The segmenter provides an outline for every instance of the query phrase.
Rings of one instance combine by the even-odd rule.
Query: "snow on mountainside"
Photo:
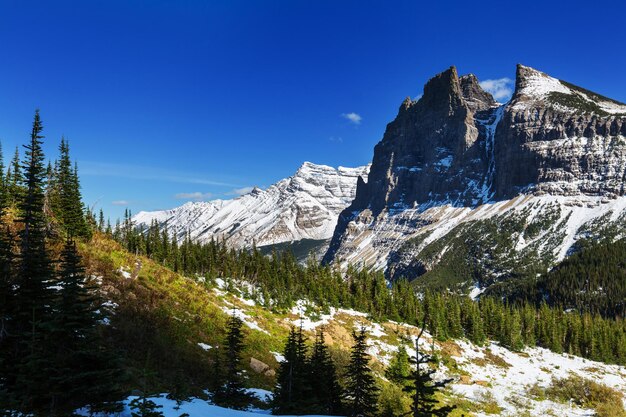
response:
[[[467,289],[536,268],[544,271],[566,256],[580,238],[623,237],[622,226],[626,210],[626,105],[558,79],[529,67],[518,65],[515,92],[510,102],[499,106],[481,87],[473,75],[459,76],[454,66],[429,80],[420,99],[403,101],[395,120],[389,123],[382,140],[377,144],[367,182],[359,182],[354,202],[339,216],[337,228],[324,259],[345,266],[352,264],[386,270],[390,277],[443,277],[436,271],[453,267],[456,282]],[[470,282],[480,276],[482,283]]]
[[[528,106],[528,101],[541,102],[554,102],[555,97],[554,93],[569,96],[568,102],[573,105],[577,102],[597,107],[601,112],[612,114],[626,114],[626,104],[610,99],[575,86],[529,67],[519,65],[527,73],[518,87],[516,94],[518,99],[514,106],[517,109],[523,109]],[[565,102],[559,106],[563,110],[575,111],[576,107],[569,105]]]
[[[367,177],[369,166],[353,168],[337,168],[305,162],[294,175],[278,182],[264,190],[257,188],[245,195],[231,200],[218,200],[206,202],[190,202],[171,210],[151,212],[140,212],[132,218],[138,227],[149,227],[154,219],[162,226],[167,226],[170,233],[174,232],[181,241],[188,232],[193,240],[208,241],[212,239],[225,239],[230,246],[239,247],[261,246],[305,239],[326,240],[331,237],[339,214],[354,198],[358,176]]]
[[[351,226],[351,233],[343,242],[343,257],[338,259],[345,268],[349,263],[369,265],[377,269],[388,269],[392,276],[415,275],[419,269],[426,271],[432,269],[446,257],[453,253],[450,249],[469,242],[478,249],[492,226],[500,229],[499,241],[485,240],[483,256],[492,262],[517,260],[519,266],[538,266],[544,261],[547,266],[564,258],[577,239],[613,232],[616,237],[624,236],[619,230],[612,232],[626,219],[626,197],[611,199],[600,197],[581,196],[577,197],[521,195],[513,199],[489,203],[475,207],[456,207],[450,204],[430,206],[426,204],[416,208],[389,213],[384,220],[371,225],[355,221]],[[493,272],[486,268],[483,272],[486,280]]]
[[[541,348],[534,347],[515,352],[492,341],[480,346],[464,339],[440,341],[425,331],[419,345],[427,352],[434,350],[440,359],[437,366],[436,379],[452,378],[452,383],[443,393],[446,402],[456,404],[460,407],[456,415],[483,417],[496,414],[504,416],[554,416],[571,417],[596,415],[589,405],[555,398],[541,394],[557,381],[567,378],[579,378],[592,381],[619,393],[626,393],[626,367],[593,361],[564,353],[560,354]],[[362,327],[367,330],[367,352],[372,358],[371,366],[379,383],[385,381],[384,371],[402,344],[410,355],[415,355],[414,345],[420,329],[414,326],[393,321],[375,321],[368,314],[354,310],[332,307],[325,311],[313,303],[300,299],[291,310],[281,313],[268,311],[261,305],[259,289],[244,281],[230,278],[217,278],[206,289],[206,304],[220,308],[225,314],[235,314],[242,318],[250,336],[256,334],[263,337],[264,343],[256,344],[255,355],[265,359],[267,368],[275,370],[283,358],[268,341],[279,338],[279,344],[284,343],[285,333],[291,326],[301,326],[308,340],[323,326],[327,341],[333,348],[346,353],[353,342],[350,333]],[[176,417],[186,412],[192,417],[214,416],[219,417],[252,417],[263,414],[269,414],[269,410],[236,411],[215,406],[202,399],[193,398],[177,403],[163,395],[152,397],[167,417]],[[206,343],[198,343],[198,348],[209,358],[213,347]],[[262,399],[268,400],[272,394],[262,389],[251,389]],[[246,373],[266,372],[252,367],[252,362],[245,361]],[[119,417],[130,417],[129,398],[125,402],[125,409]],[[205,278],[195,277],[199,290],[207,284]],[[131,269],[127,265],[120,270]],[[620,398],[626,405],[626,397]]]

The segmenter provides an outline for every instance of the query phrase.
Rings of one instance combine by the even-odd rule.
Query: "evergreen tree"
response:
[[[413,417],[433,417],[431,416],[441,417],[446,416],[455,408],[451,406],[446,406],[435,408],[438,402],[435,398],[435,393],[453,380],[449,379],[443,380],[437,382],[433,381],[432,375],[435,373],[435,369],[430,369],[429,365],[435,363],[434,358],[430,355],[421,352],[419,342],[425,327],[425,323],[415,341],[415,346],[416,356],[410,359],[414,367],[410,379],[413,385],[406,388],[406,392],[412,392],[413,404],[412,402],[411,410]],[[422,369],[423,365],[427,367],[427,369]]]
[[[63,137],[59,146],[60,156],[58,164],[55,170],[55,181],[52,185],[51,198],[52,198],[51,205],[58,220],[69,237],[88,237],[89,233],[80,191],[80,185],[78,176],[77,167],[72,168],[72,163],[70,158],[68,142]]]
[[[338,381],[336,368],[333,362],[325,342],[323,329],[317,333],[309,362],[309,380],[308,385],[310,388],[312,405],[307,412],[311,414],[316,414],[337,415],[341,414],[342,406],[341,388]]]
[[[375,416],[377,412],[377,398],[379,389],[376,384],[369,365],[369,356],[366,352],[367,346],[366,340],[367,336],[365,329],[362,327],[359,332],[354,332],[353,335],[355,342],[351,350],[351,356],[346,375],[347,379],[346,396],[347,400],[346,405],[346,410],[350,417],[355,417],[359,416],[368,417]]]
[[[159,409],[163,407],[155,403],[144,395],[141,396],[134,399],[130,402],[129,407],[131,410],[131,417],[163,417],[164,415]]]
[[[102,347],[97,332],[98,323],[102,318],[102,304],[94,291],[97,289],[89,284],[74,242],[68,238],[62,252],[56,285],[58,289],[54,304],[54,320],[50,337],[58,341],[55,359],[55,371],[50,390],[59,406],[56,411],[62,415],[89,404],[92,410],[108,410],[117,408],[116,399],[122,396],[119,386],[123,374],[116,357]]]
[[[244,336],[242,330],[243,323],[241,319],[237,317],[233,310],[233,315],[229,319],[226,338],[224,346],[224,363],[225,367],[224,374],[224,383],[214,394],[213,399],[216,404],[228,407],[242,410],[247,408],[251,401],[251,397],[246,391],[243,384],[243,378],[241,374],[241,354],[244,346],[243,341]]]
[[[301,326],[298,331],[293,326],[288,337],[283,355],[285,359],[281,362],[277,373],[276,386],[274,390],[273,405],[273,414],[297,414],[305,412],[310,403],[310,387],[306,386],[309,380],[307,373],[308,369],[306,357],[306,347]]]
[[[20,162],[19,149],[16,147],[14,155],[7,172],[6,180],[8,191],[9,205],[16,205],[23,191],[23,181],[22,168]]]
[[[102,233],[105,232],[105,222],[104,213],[102,209],[99,210],[98,225],[98,231]]]
[[[50,371],[54,366],[51,353],[54,341],[46,337],[50,324],[51,313],[50,308],[52,300],[50,286],[53,276],[52,265],[47,252],[45,239],[46,229],[46,220],[44,214],[45,170],[41,138],[42,125],[38,110],[36,111],[33,124],[30,143],[26,147],[24,166],[24,191],[19,197],[18,203],[19,215],[18,222],[21,223],[19,265],[17,272],[15,302],[15,332],[18,343],[19,359],[19,377],[17,383],[17,390],[20,394],[23,408],[35,411],[50,408],[49,393]]]
[[[11,340],[14,314],[14,291],[13,287],[14,281],[14,255],[12,250],[13,242],[13,236],[8,226],[5,226],[3,219],[5,207],[0,205],[0,404],[5,404],[5,407],[15,406],[10,393],[8,387],[13,384],[16,373],[14,368],[15,364],[15,356]]]
[[[410,360],[406,347],[402,344],[399,348],[396,354],[390,362],[389,367],[385,371],[385,376],[391,381],[404,386],[411,373]]]

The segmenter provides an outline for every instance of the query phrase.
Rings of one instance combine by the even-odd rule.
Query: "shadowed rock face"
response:
[[[445,205],[460,207],[474,207],[487,202],[512,198],[520,194],[589,195],[615,196],[624,194],[626,167],[626,105],[553,78],[531,68],[518,64],[515,93],[507,105],[498,105],[491,95],[483,90],[474,75],[459,76],[453,66],[426,82],[422,98],[417,101],[404,100],[395,120],[388,124],[383,138],[376,146],[367,182],[358,180],[355,200],[340,216],[325,261],[331,262],[355,229],[372,228],[389,215],[405,210]]]
[[[397,118],[388,125],[382,141],[376,145],[372,167],[367,183],[359,182],[356,200],[351,207],[352,211],[368,208],[376,215],[386,209],[399,209],[430,200],[452,200],[470,204],[479,197],[475,191],[467,188],[472,181],[480,184],[487,169],[484,139],[476,114],[488,118],[495,105],[493,98],[479,87],[475,76],[458,77],[456,69],[452,67],[431,79],[424,88],[424,94],[418,102],[407,99],[401,104]]]

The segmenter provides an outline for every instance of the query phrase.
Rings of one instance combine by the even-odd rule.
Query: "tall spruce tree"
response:
[[[421,352],[419,342],[424,332],[425,322],[415,341],[415,348],[416,354],[410,361],[414,368],[409,379],[413,385],[407,385],[405,390],[412,393],[412,401],[411,411],[413,417],[443,417],[448,415],[455,407],[450,406],[436,407],[438,402],[435,398],[435,393],[439,390],[443,388],[453,380],[447,379],[435,382],[432,377],[436,369],[432,369],[428,366],[435,363],[433,356]],[[422,366],[428,367],[423,370]]]
[[[338,380],[336,368],[324,339],[324,332],[322,328],[317,334],[309,362],[309,371],[308,376],[311,395],[311,405],[308,413],[315,414],[338,415],[342,413],[342,390]]]
[[[22,169],[20,161],[19,149],[16,147],[14,155],[7,172],[7,176],[6,180],[8,189],[9,203],[11,205],[16,205],[21,195],[24,190],[23,185],[23,179]]]
[[[5,211],[9,202],[8,199],[8,189],[4,174],[4,165],[0,148],[0,404],[6,404],[6,408],[13,404],[9,390],[9,384],[12,384],[15,373],[10,341],[14,305],[13,288],[13,277],[14,255],[12,250],[13,242],[11,231],[5,223]]]
[[[51,353],[53,341],[46,337],[50,327],[52,292],[50,288],[53,276],[52,264],[46,249],[46,222],[44,211],[45,177],[44,156],[41,146],[43,137],[41,133],[43,128],[38,110],[35,112],[29,145],[25,145],[25,159],[23,164],[24,180],[24,192],[19,196],[18,203],[19,214],[18,221],[22,226],[20,234],[20,252],[18,260],[15,301],[15,334],[17,338],[19,355],[16,359],[19,364],[19,374],[17,380],[17,390],[20,394],[22,409],[38,412],[51,406],[49,394],[50,371],[54,366]]]
[[[119,383],[122,379],[122,372],[117,358],[103,347],[97,331],[102,315],[102,303],[97,295],[95,286],[89,283],[74,241],[67,239],[62,252],[56,285],[58,289],[54,304],[54,321],[51,327],[50,337],[59,342],[55,354],[55,373],[51,382],[50,390],[58,407],[54,411],[59,415],[65,415],[80,407],[89,406],[93,410],[113,410],[117,408],[116,400],[122,396]]]
[[[367,336],[365,328],[362,327],[359,332],[354,332],[353,335],[355,342],[351,350],[351,356],[346,375],[347,379],[346,396],[346,411],[350,417],[368,417],[375,416],[377,412],[377,400],[379,389],[376,384],[369,365],[369,356],[366,352],[367,346],[366,340]]]
[[[60,158],[54,172],[54,179],[53,190],[51,190],[51,205],[57,219],[68,236],[73,237],[88,237],[89,230],[85,216],[85,212],[80,191],[80,185],[76,166],[72,167],[68,142],[63,137],[59,148]]]
[[[244,336],[242,331],[243,321],[233,312],[228,322],[227,334],[224,346],[224,364],[225,368],[223,374],[224,382],[218,386],[217,390],[214,394],[213,399],[216,404],[240,410],[246,409],[250,405],[251,397],[244,388],[244,383],[241,371],[241,355],[244,347],[243,340]]]
[[[277,415],[290,414],[302,414],[310,405],[310,386],[308,386],[309,379],[307,376],[308,367],[306,355],[306,347],[301,326],[296,331],[296,327],[292,327],[287,340],[283,354],[285,359],[281,362],[277,373],[276,384],[274,392],[272,412]]]

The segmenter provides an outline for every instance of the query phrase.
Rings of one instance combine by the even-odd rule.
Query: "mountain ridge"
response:
[[[624,211],[626,148],[626,105],[552,77],[530,67],[517,65],[516,90],[508,103],[497,105],[491,95],[483,90],[474,75],[459,76],[454,66],[427,81],[421,100],[403,102],[395,119],[388,125],[382,140],[375,146],[373,161],[367,181],[359,181],[354,202],[342,212],[324,261],[342,265],[355,264],[363,267],[385,269],[389,278],[404,276],[411,279],[424,276],[446,262],[447,257],[470,239],[492,234],[505,223],[516,225],[509,233],[506,249],[520,259],[518,265],[528,268],[541,258],[540,267],[546,268],[563,258],[578,239],[591,233],[592,225],[605,218],[612,222],[619,222]],[[481,266],[480,273],[488,277],[506,277],[512,273],[505,259],[499,259],[490,267]],[[514,243],[523,240],[527,230],[533,222],[541,224],[529,239],[535,242],[534,254],[528,258],[518,252],[533,245]],[[466,251],[462,261],[469,267],[482,261]],[[444,237],[450,238],[448,244],[438,249],[431,246]],[[465,285],[468,291],[476,282],[471,276]],[[478,222],[483,229],[483,233],[476,232]],[[433,251],[424,259],[426,249]]]
[[[341,167],[336,168],[304,161],[294,175],[281,180],[264,190],[256,187],[248,193],[231,200],[216,200],[205,202],[189,202],[175,209],[152,212],[141,212],[132,217],[136,226],[145,229],[155,220],[161,227],[165,227],[181,241],[188,235],[196,241],[225,240],[232,246],[238,248],[271,245],[306,239],[324,241],[330,238],[338,215],[353,199],[356,187],[357,178],[366,174],[370,166],[351,168]]]

